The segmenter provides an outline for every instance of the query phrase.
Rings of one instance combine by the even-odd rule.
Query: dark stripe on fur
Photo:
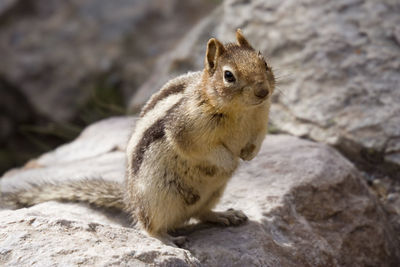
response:
[[[171,117],[171,115],[176,108],[181,104],[183,99],[181,99],[176,103],[166,112],[166,116],[159,119],[150,126],[143,134],[142,138],[137,145],[135,151],[135,155],[134,155],[132,164],[133,168],[133,174],[137,174],[143,161],[144,155],[152,143],[163,138],[165,135],[165,127],[166,123]]]
[[[133,160],[133,174],[136,174],[140,168],[144,155],[146,151],[152,143],[164,137],[165,135],[165,118],[160,118],[162,119],[159,119],[145,131],[142,138],[136,147],[135,154]]]
[[[182,92],[185,88],[185,85],[183,84],[179,84],[175,85],[172,85],[169,87],[159,92],[158,94],[151,98],[151,99],[145,106],[142,111],[140,115],[142,117],[149,111],[153,109],[159,101],[168,97],[168,96]]]

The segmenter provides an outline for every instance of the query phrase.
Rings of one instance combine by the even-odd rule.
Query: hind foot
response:
[[[218,212],[210,211],[199,216],[199,219],[204,222],[213,223],[218,224],[224,226],[235,226],[239,225],[243,223],[248,219],[246,215],[241,211],[240,210],[228,209],[227,211],[223,212]]]

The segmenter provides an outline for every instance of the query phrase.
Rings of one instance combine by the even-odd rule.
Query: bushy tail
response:
[[[84,202],[95,206],[109,209],[126,210],[124,202],[124,194],[123,185],[119,183],[100,179],[84,179],[82,180],[77,180],[57,183],[45,183],[36,185],[32,185],[28,188],[19,190],[12,192],[0,193],[0,206],[11,207],[15,208],[22,207],[27,207],[47,201],[53,200],[67,202]]]

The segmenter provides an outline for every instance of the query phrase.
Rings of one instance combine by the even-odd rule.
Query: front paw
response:
[[[240,154],[240,158],[241,158],[248,161],[253,159],[256,155],[256,146],[253,144],[248,144],[241,150]]]

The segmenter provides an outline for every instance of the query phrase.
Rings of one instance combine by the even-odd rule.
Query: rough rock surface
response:
[[[351,163],[330,147],[284,135],[269,135],[265,141],[260,153],[253,161],[243,163],[229,184],[218,209],[236,208],[244,210],[249,217],[249,222],[239,227],[222,228],[210,225],[193,224],[179,231],[188,235],[189,241],[183,249],[169,247],[152,238],[146,236],[134,227],[130,229],[122,214],[112,214],[77,204],[65,204],[53,202],[44,203],[27,209],[0,211],[0,266],[50,266],[55,264],[66,265],[100,266],[117,265],[127,266],[153,264],[163,266],[387,266],[398,266],[400,259],[400,243],[376,197],[371,193],[358,172]],[[124,143],[134,122],[134,118],[113,118],[93,125],[86,129],[77,140],[30,162],[25,168],[8,172],[1,180],[2,191],[12,190],[14,186],[26,186],[28,182],[38,183],[42,180],[60,180],[101,175],[107,179],[122,180],[124,171]]]
[[[215,1],[198,1],[154,0],[150,1],[130,0],[73,0],[69,1],[57,0],[2,0],[0,4],[0,78],[15,86],[26,95],[37,111],[55,120],[67,120],[74,117],[78,108],[90,97],[93,87],[98,85],[99,81],[105,80],[106,85],[131,94],[149,73],[155,58],[163,52],[171,48],[176,42],[195,22],[216,5]]]
[[[136,229],[128,227],[109,215],[107,216],[78,204],[61,204],[53,202],[41,204],[29,209],[13,211],[3,211],[0,229],[0,266],[146,266],[151,263],[162,266],[194,266],[199,265],[197,259],[188,251],[163,245],[160,241],[147,237]]]
[[[400,2],[391,0],[378,1],[370,0],[322,1],[312,0],[256,1],[226,0],[220,12],[212,14],[187,35],[175,51],[169,53],[174,56],[168,61],[160,61],[158,65],[170,73],[175,71],[177,65],[181,67],[181,71],[201,69],[207,38],[215,36],[225,41],[232,41],[235,29],[240,27],[253,45],[265,54],[275,68],[279,82],[279,86],[272,109],[272,121],[281,130],[297,136],[306,137],[333,145],[353,160],[359,162],[365,167],[377,168],[398,177],[400,168],[400,74]],[[157,91],[161,84],[168,79],[168,75],[160,76],[163,72],[157,72],[158,81],[153,77],[142,87],[137,96],[142,96],[141,91],[146,91],[147,95],[151,95],[150,90]],[[147,99],[134,96],[131,107],[133,110]]]

